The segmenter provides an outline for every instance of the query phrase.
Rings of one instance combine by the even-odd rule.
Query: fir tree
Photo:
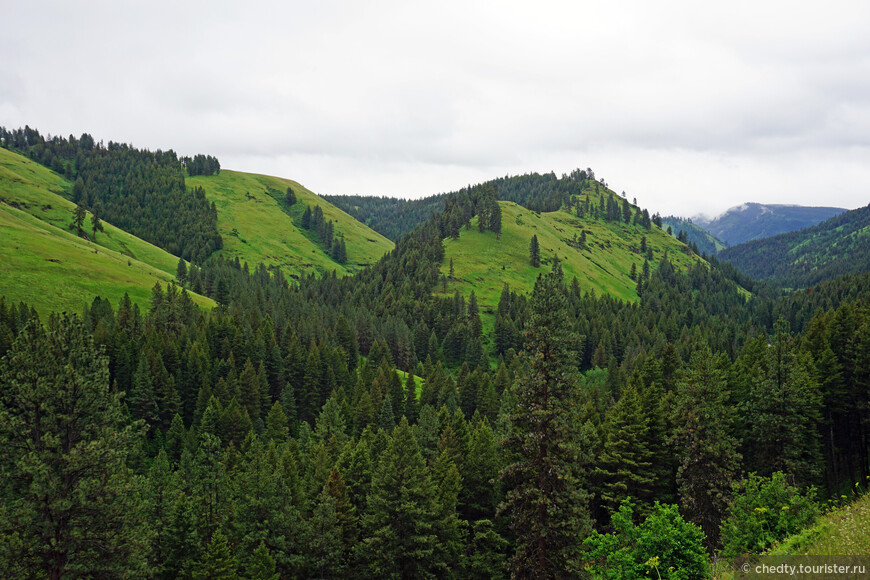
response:
[[[533,235],[530,242],[529,251],[529,260],[532,267],[536,268],[540,267],[540,249],[538,240],[536,235]]]
[[[681,502],[690,521],[699,525],[705,534],[708,548],[718,547],[719,529],[730,499],[731,488],[737,477],[741,461],[737,441],[733,435],[734,413],[728,402],[729,394],[722,366],[724,362],[722,356],[715,356],[706,348],[693,353],[685,377],[677,384],[677,400],[672,412],[674,427],[672,442],[679,460],[677,475]]]
[[[358,549],[371,574],[376,577],[425,578],[432,577],[445,568],[445,563],[435,558],[438,539],[435,525],[440,511],[436,501],[437,490],[426,469],[425,463],[407,420],[403,418],[394,430],[390,444],[384,452],[373,475],[368,500],[368,509],[363,519],[365,536]]]
[[[567,328],[568,308],[561,267],[557,260],[551,272],[538,278],[530,301],[525,346],[522,356],[529,368],[528,375],[515,383],[513,389],[517,403],[510,417],[511,430],[504,444],[506,451],[518,459],[500,473],[508,491],[500,511],[510,516],[512,529],[516,536],[516,549],[510,564],[514,576],[537,578],[556,577],[577,574],[581,566],[579,546],[590,525],[584,478],[580,463],[581,451],[578,447],[576,407],[578,403],[578,393],[573,377],[575,371],[571,363],[576,357],[573,347],[578,338]]]

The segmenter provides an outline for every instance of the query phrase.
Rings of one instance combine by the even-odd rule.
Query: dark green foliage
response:
[[[820,512],[815,502],[815,490],[811,488],[804,493],[788,483],[786,475],[781,472],[775,472],[768,478],[751,473],[748,478],[735,485],[734,498],[729,506],[726,518],[722,525],[721,533],[723,546],[722,552],[725,557],[732,558],[746,553],[759,554],[774,543],[811,525]]]
[[[26,325],[0,364],[0,460],[0,538],[0,569],[6,577],[116,576],[142,569],[148,537],[138,481],[126,467],[141,434],[141,427],[125,420],[120,394],[109,392],[109,362],[94,346],[81,321],[68,316],[53,319],[46,329],[35,320]]]
[[[372,477],[371,490],[368,499],[368,509],[363,519],[364,536],[359,548],[361,557],[366,563],[369,574],[374,577],[429,578],[446,572],[446,562],[437,554],[439,514],[442,508],[436,502],[436,488],[425,467],[425,463],[407,421],[403,418],[394,430],[388,447],[384,452]]]
[[[529,369],[512,387],[517,403],[510,416],[511,431],[504,445],[513,462],[500,473],[507,490],[506,498],[500,511],[509,516],[516,539],[516,548],[511,563],[512,574],[520,576],[541,578],[576,574],[580,566],[579,540],[589,531],[588,497],[582,463],[583,442],[578,435],[578,414],[579,392],[576,387],[572,365],[577,338],[567,327],[567,302],[561,267],[557,260],[549,273],[539,276],[532,295],[523,358]]]
[[[706,348],[693,353],[686,373],[677,384],[677,397],[672,413],[674,428],[672,443],[679,462],[677,474],[681,503],[689,519],[701,527],[706,537],[705,542],[709,548],[717,547],[719,527],[730,499],[731,488],[740,469],[742,458],[738,452],[739,443],[734,436],[735,421],[734,410],[728,403],[729,397],[724,370],[724,357],[716,357]]]
[[[808,287],[847,273],[861,273],[870,271],[870,205],[843,213],[814,226],[764,239],[747,242],[722,251],[719,258],[728,261],[745,274],[755,279],[766,280],[783,287],[798,288]]]
[[[196,176],[200,175],[207,176],[215,175],[220,173],[220,163],[216,157],[198,154],[192,158],[188,157],[181,157],[180,162],[186,167],[189,176]]]
[[[746,360],[738,362],[747,366],[749,375],[744,384],[746,391],[741,407],[745,429],[743,439],[747,470],[767,476],[778,470],[787,473],[801,486],[819,483],[821,464],[821,450],[819,436],[822,403],[818,385],[811,373],[811,363],[808,356],[799,352],[785,322],[781,319],[777,324],[771,344],[756,362]]]
[[[536,268],[540,267],[541,256],[540,255],[540,248],[538,240],[536,235],[533,235],[530,242],[529,251],[529,261],[532,266]]]
[[[35,129],[12,131],[22,137],[13,139],[16,149],[37,159],[52,169],[54,160],[74,161],[76,182],[82,180],[82,186],[74,185],[72,194],[75,202],[110,223],[189,261],[201,262],[213,252],[222,248],[222,240],[217,230],[217,212],[213,203],[209,204],[202,190],[188,191],[184,181],[184,164],[191,174],[210,174],[220,170],[216,158],[197,155],[192,161],[188,158],[179,159],[173,151],[149,151],[110,141],[108,145],[96,144],[90,135],[84,134],[78,139],[72,136],[68,139],[56,136],[49,140],[43,139]],[[77,217],[75,222],[77,235],[82,235],[83,229]],[[202,164],[202,172],[195,168]]]
[[[583,542],[592,561],[586,568],[594,577],[621,580],[656,578],[697,579],[709,577],[710,571],[708,559],[703,546],[704,535],[700,528],[683,520],[676,506],[655,503],[649,516],[639,525],[634,524],[634,510],[631,502],[625,501],[614,515],[612,521],[613,532],[606,534],[595,532]]]

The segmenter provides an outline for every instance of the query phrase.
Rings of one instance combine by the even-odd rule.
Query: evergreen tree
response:
[[[544,578],[573,575],[581,568],[579,545],[590,526],[584,477],[581,465],[576,411],[579,395],[574,381],[576,353],[572,350],[578,339],[566,324],[569,318],[561,265],[556,261],[551,272],[538,278],[530,301],[525,346],[522,356],[528,367],[528,374],[514,384],[513,390],[517,403],[510,417],[511,430],[504,444],[505,450],[517,459],[500,473],[509,491],[500,511],[510,516],[512,529],[516,537],[516,550],[509,564],[515,577]]]
[[[45,329],[34,319],[27,323],[0,365],[0,488],[3,505],[0,511],[0,569],[5,577],[104,577],[141,575],[147,534],[143,526],[145,519],[138,481],[131,476],[126,464],[142,432],[140,424],[129,425],[122,410],[121,395],[110,392],[108,361],[94,346],[80,320],[66,315],[53,319]]]
[[[705,533],[707,546],[712,549],[718,546],[719,527],[728,505],[731,489],[740,468],[741,456],[737,451],[738,443],[733,435],[734,419],[733,409],[728,403],[729,394],[722,368],[724,361],[722,356],[714,357],[708,347],[693,354],[685,376],[677,384],[677,400],[672,412],[674,427],[672,442],[679,460],[677,476],[681,502],[690,520],[700,526]]]
[[[529,251],[529,260],[532,267],[536,268],[540,267],[540,249],[538,240],[536,235],[533,235],[530,242]]]
[[[99,217],[99,206],[94,206],[91,216],[91,222],[93,237],[92,241],[96,241],[96,235],[97,231],[104,232],[104,227]]]
[[[748,427],[744,440],[747,470],[766,477],[779,470],[792,476],[799,486],[816,484],[820,475],[821,453],[818,428],[820,421],[821,398],[818,385],[810,373],[811,362],[805,354],[799,354],[786,322],[780,318],[776,325],[772,342],[760,366],[751,375],[749,391],[743,406]]]
[[[232,554],[226,538],[222,531],[218,529],[213,533],[208,546],[202,558],[194,567],[193,578],[199,580],[233,580],[238,579]]]
[[[372,479],[367,512],[363,518],[365,537],[358,547],[362,559],[366,562],[370,574],[376,577],[431,578],[444,571],[446,564],[435,557],[438,540],[436,533],[436,520],[439,514],[439,507],[436,502],[437,491],[426,469],[425,463],[407,420],[403,418],[393,431],[392,438],[387,448],[383,453]]]
[[[78,237],[84,237],[84,223],[87,215],[87,211],[83,205],[77,205],[73,213],[73,223],[72,225]]]
[[[176,278],[180,284],[185,285],[188,281],[188,275],[186,263],[183,258],[179,258],[176,270]]]

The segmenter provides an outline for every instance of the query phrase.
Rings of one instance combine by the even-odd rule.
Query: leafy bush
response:
[[[626,499],[612,518],[613,533],[604,534],[595,532],[583,542],[593,562],[587,565],[587,570],[596,578],[618,579],[655,578],[684,580],[709,577],[709,562],[703,546],[704,535],[699,527],[684,520],[675,505],[655,503],[652,513],[638,526],[633,523],[634,506]]]
[[[785,474],[776,471],[771,477],[761,477],[753,473],[746,479],[735,485],[733,499],[727,511],[726,518],[721,527],[721,535],[723,544],[722,555],[731,558],[748,553],[760,553],[775,543],[811,525],[819,514],[819,508],[815,501],[815,489],[811,487],[804,493],[787,482]]]

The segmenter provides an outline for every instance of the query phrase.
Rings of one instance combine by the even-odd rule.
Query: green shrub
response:
[[[735,494],[721,527],[721,534],[723,546],[722,553],[726,558],[733,558],[742,554],[761,553],[775,543],[810,526],[818,516],[820,512],[815,500],[815,488],[810,488],[804,493],[786,481],[786,476],[781,472],[776,472],[770,477],[761,477],[753,473],[746,479],[735,485]]]
[[[626,499],[612,518],[613,533],[604,534],[595,532],[583,542],[592,561],[586,569],[595,578],[618,579],[654,578],[684,580],[709,577],[709,562],[703,546],[704,535],[699,527],[682,519],[676,505],[663,505],[656,502],[651,514],[639,525],[633,524],[634,506]]]

